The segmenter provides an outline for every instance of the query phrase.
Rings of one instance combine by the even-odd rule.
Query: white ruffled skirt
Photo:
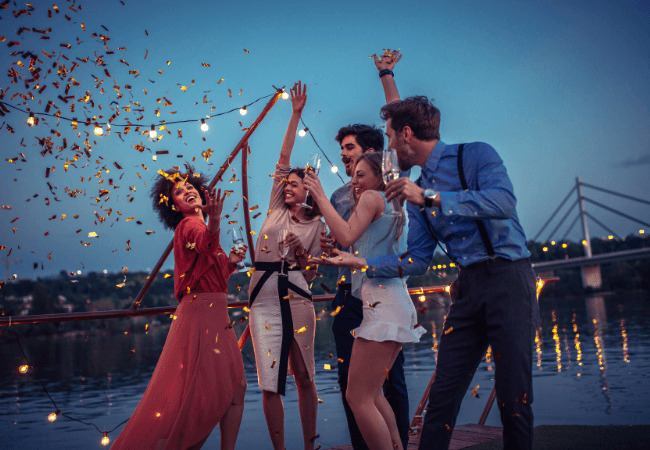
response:
[[[394,341],[402,343],[412,343],[419,342],[420,337],[427,332],[417,321],[417,314],[412,301],[408,293],[405,281],[399,278],[364,278],[361,290],[361,298],[363,302],[363,320],[360,326],[351,332],[356,338],[361,337],[369,340],[381,342],[386,341]]]

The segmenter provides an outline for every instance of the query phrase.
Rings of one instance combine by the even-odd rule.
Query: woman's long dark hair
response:
[[[385,192],[385,185],[382,174],[382,161],[383,157],[382,152],[372,151],[374,152],[366,152],[359,157],[356,163],[358,167],[359,161],[365,161],[369,166],[374,175],[375,175],[381,180],[381,185],[379,189],[381,192]],[[379,241],[380,242],[387,238],[396,227],[395,237],[391,243],[391,246],[395,246],[403,232],[405,221],[405,217],[403,208],[400,208],[400,214],[395,217],[386,236]],[[354,199],[354,206],[356,209],[357,199]]]
[[[305,216],[311,219],[317,216],[322,215],[319,207],[317,203],[313,199],[310,195],[311,201],[312,209],[305,209]],[[295,174],[303,180],[305,176],[305,170],[300,167],[296,167],[289,172],[289,175]]]
[[[204,191],[208,183],[208,179],[199,173],[194,172],[194,168],[190,165],[186,163],[185,165],[187,172],[183,173],[177,170],[166,171],[163,175],[159,175],[151,190],[150,197],[152,201],[153,208],[164,227],[168,229],[174,230],[183,219],[183,214],[175,208],[172,193],[177,183],[189,183],[198,191],[203,203],[205,202],[205,195]]]

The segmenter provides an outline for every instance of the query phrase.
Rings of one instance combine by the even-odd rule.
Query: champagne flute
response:
[[[289,251],[289,247],[286,244],[286,239],[289,232],[287,229],[281,229],[278,233],[278,248],[281,259],[281,267],[280,274],[282,274],[283,270],[284,263],[286,260]]]
[[[400,174],[399,165],[397,154],[395,149],[386,149],[383,151],[382,166],[382,172],[384,183],[386,184],[395,179],[399,178]],[[398,199],[396,198],[389,202],[387,215],[401,215],[401,206]]]
[[[318,175],[320,167],[321,159],[320,155],[316,153],[310,153],[309,159],[305,168],[305,173],[307,174],[311,171]],[[307,189],[305,201],[299,205],[307,209],[312,209],[313,207],[311,203],[313,203],[310,195]]]
[[[232,228],[231,230],[234,249],[239,252],[244,244],[245,244],[244,240],[243,235],[240,229],[236,228]],[[244,261],[242,261],[236,265],[241,273],[249,270],[249,268],[245,265]]]

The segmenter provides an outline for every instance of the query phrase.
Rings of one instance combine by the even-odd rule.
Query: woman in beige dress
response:
[[[297,387],[305,450],[310,450],[314,448],[318,399],[314,379],[315,372],[313,346],[315,334],[315,313],[308,284],[315,276],[317,266],[307,262],[310,255],[320,255],[320,232],[325,229],[316,203],[310,211],[299,205],[305,201],[306,190],[303,186],[304,171],[300,167],[292,170],[289,164],[298,125],[306,100],[306,87],[299,81],[291,90],[292,113],[275,170],[269,205],[269,212],[259,233],[255,249],[255,271],[252,275],[249,289],[250,307],[249,320],[258,374],[258,382],[263,391],[263,407],[270,436],[275,450],[284,450],[284,411],[281,396],[285,394],[286,376],[293,374]],[[284,244],[289,250],[285,261],[281,261],[278,236],[285,230],[287,234]]]

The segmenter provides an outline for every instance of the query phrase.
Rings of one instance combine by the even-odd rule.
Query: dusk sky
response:
[[[195,168],[212,177],[268,100],[251,105],[245,117],[237,112],[208,120],[209,132],[199,129],[200,118],[241,107],[301,79],[308,87],[308,101],[302,117],[317,141],[346,179],[334,137],[339,127],[352,123],[383,124],[378,113],[385,100],[371,54],[399,48],[404,56],[394,70],[401,96],[427,95],[442,111],[441,136],[445,144],[480,141],[493,145],[504,161],[515,188],[519,217],[531,240],[580,177],[584,182],[650,201],[650,3],[646,1],[412,1],[306,2],[284,1],[133,1],[57,2],[58,15],[50,2],[33,1],[34,12],[13,17],[25,4],[13,1],[0,11],[2,81],[3,103],[43,113],[49,100],[55,102],[50,112],[82,122],[75,132],[67,120],[41,116],[37,127],[26,126],[27,114],[14,110],[0,118],[0,204],[12,209],[0,209],[0,262],[9,257],[11,274],[25,279],[79,271],[133,272],[153,267],[174,234],[163,228],[152,211],[149,191],[158,172],[196,158]],[[280,99],[250,139],[250,204],[266,212],[273,170],[291,112],[291,103]],[[228,169],[218,186],[234,190],[223,211],[231,216],[222,223],[222,246],[230,247],[227,220],[243,221],[240,181],[228,182],[235,173]],[[649,223],[650,207],[587,189],[586,196]],[[649,228],[587,204],[587,211],[622,237]],[[310,153],[319,151],[309,136],[297,137],[291,164],[304,166]],[[162,121],[193,120],[158,132],[164,139],[153,143],[141,132]],[[84,118],[102,115],[91,122],[105,123],[120,108],[109,135],[96,137]],[[320,176],[327,193],[342,185],[324,160]],[[29,59],[21,52],[30,52],[39,57],[40,79],[29,83]],[[577,214],[575,210],[552,238],[560,240]],[[592,238],[610,234],[593,221],[589,224]],[[41,156],[40,140],[51,137],[52,153]],[[60,100],[72,76],[79,85],[70,87],[68,104]],[[577,223],[567,239],[581,240],[581,228]],[[251,225],[258,232],[265,217],[262,213]],[[56,69],[65,63],[67,75],[59,78]],[[201,154],[210,148],[214,152],[207,163]],[[107,54],[99,35],[110,38],[104,42],[114,54]],[[240,180],[240,157],[232,166]],[[128,135],[123,133],[127,118],[133,124]],[[11,70],[23,78],[12,85]],[[87,130],[90,158],[84,152]],[[81,191],[73,199],[65,189]],[[97,203],[100,189],[110,190]],[[551,225],[538,240],[547,240]],[[170,257],[163,268],[174,267]],[[101,56],[106,66],[94,64]],[[142,153],[133,144],[146,146]]]

